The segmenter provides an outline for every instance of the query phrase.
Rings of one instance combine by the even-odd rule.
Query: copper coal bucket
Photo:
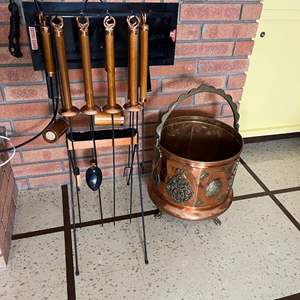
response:
[[[182,95],[173,103],[162,117],[161,122],[156,129],[157,138],[154,150],[152,173],[148,181],[148,192],[155,205],[161,210],[181,219],[194,220],[201,220],[211,218],[215,218],[230,207],[233,197],[232,185],[243,146],[243,140],[238,131],[238,123],[239,115],[237,111],[237,106],[233,101],[231,96],[226,94],[223,90],[203,84]],[[197,94],[206,92],[217,94],[226,100],[233,112],[234,127],[212,118],[191,115],[168,118],[172,111],[184,100]]]

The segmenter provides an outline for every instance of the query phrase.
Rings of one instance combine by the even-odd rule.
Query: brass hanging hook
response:
[[[64,25],[63,20],[63,18],[61,17],[56,16],[52,19],[51,24],[56,34],[61,34],[63,30]]]
[[[83,15],[76,18],[76,19],[79,30],[83,33],[87,33],[88,31],[89,25],[89,21],[88,17],[87,17]]]
[[[140,24],[140,18],[137,16],[133,14],[127,17],[127,22],[129,29],[133,31],[138,29],[138,28]]]
[[[113,18],[110,14],[106,14],[108,15],[104,18],[103,26],[104,24],[105,30],[112,31],[114,28],[116,24],[116,21],[114,17]]]

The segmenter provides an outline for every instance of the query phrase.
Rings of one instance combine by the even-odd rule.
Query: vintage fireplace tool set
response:
[[[65,4],[59,3],[57,13],[44,14],[39,3],[34,1],[38,12],[40,39],[43,51],[43,63],[42,68],[39,60],[41,54],[35,40],[35,27],[28,26],[34,68],[45,70],[49,97],[52,101],[54,114],[49,126],[43,131],[43,138],[52,144],[65,134],[69,163],[69,172],[71,192],[71,207],[76,275],[79,275],[76,228],[81,226],[80,195],[80,170],[77,162],[76,149],[92,149],[91,165],[85,173],[86,183],[91,190],[98,193],[100,225],[104,223],[101,194],[102,170],[98,162],[97,149],[108,147],[112,149],[113,216],[111,220],[116,223],[116,167],[115,148],[119,146],[128,146],[128,155],[124,175],[130,192],[128,220],[132,218],[133,200],[133,173],[136,160],[138,180],[145,263],[148,263],[146,240],[142,186],[142,171],[144,167],[145,104],[150,83],[149,64],[167,64],[174,61],[174,32],[172,20],[176,22],[178,5],[169,4],[155,4],[156,9],[163,11],[160,21],[152,20],[153,30],[158,35],[151,38],[163,38],[164,45],[173,45],[167,50],[158,43],[150,52],[149,42],[152,28],[149,24],[149,14],[140,9],[138,15],[132,11],[124,13],[122,3],[116,4],[115,9],[122,7],[119,17],[114,17],[109,9],[93,14],[86,9],[88,1],[84,2],[84,9],[80,9],[80,13],[72,12],[64,16]],[[232,187],[244,141],[238,132],[239,113],[231,97],[222,90],[203,84],[178,97],[161,117],[161,123],[157,126],[151,175],[148,180],[148,193],[158,209],[181,219],[194,220],[213,219],[216,224],[221,224],[217,217],[231,206],[233,195]],[[216,94],[227,102],[233,113],[233,127],[215,119],[199,116],[192,112],[174,117],[174,110],[186,99],[200,93],[209,93]],[[95,65],[95,51],[89,38],[101,27],[104,44],[98,50],[103,52],[104,66],[106,71],[108,91],[106,104],[100,108],[96,105],[93,86],[92,69]],[[83,74],[85,105],[79,109],[73,105],[68,69],[71,64],[78,68],[78,64],[68,60],[69,49],[66,45],[75,45],[65,27],[66,23],[73,31],[74,40],[79,41],[80,64]],[[128,68],[128,101],[122,108],[116,101],[115,67],[123,64],[121,51],[116,57],[116,36],[120,38],[125,23],[128,31],[128,48],[126,61]],[[88,116],[90,130],[83,132],[75,132],[73,119],[80,113]],[[76,195],[79,222],[76,226],[74,191]],[[169,23],[168,31],[163,33],[160,25]],[[128,113],[129,126],[125,126],[124,111]],[[28,3],[23,6],[30,12],[33,4]],[[56,3],[42,3],[49,7],[56,8]],[[139,131],[139,113],[141,113],[141,135]],[[114,4],[100,4],[104,7],[114,7]],[[161,58],[171,54],[171,60]],[[96,131],[95,126],[107,127]],[[156,58],[150,56],[158,49]],[[34,23],[34,18],[27,16],[29,21]],[[72,7],[81,7],[73,2]],[[97,4],[89,4],[92,9]],[[169,5],[171,14],[165,18],[169,11]],[[128,4],[125,9],[135,4]],[[56,117],[58,110],[61,117]],[[101,43],[99,38],[96,44]],[[126,18],[126,23],[121,22]]]

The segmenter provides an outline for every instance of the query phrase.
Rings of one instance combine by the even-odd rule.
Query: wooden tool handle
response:
[[[88,31],[89,25],[89,19],[86,17],[77,17],[77,22],[80,38],[81,53],[82,57],[82,62],[84,82],[84,87],[86,106],[83,112],[89,115],[97,114],[96,108],[95,110],[94,95],[93,89],[92,72],[90,53],[90,47]]]
[[[63,23],[63,19],[60,17],[56,17],[52,19],[52,25],[54,30],[56,47],[57,57],[59,66],[59,70],[61,83],[62,92],[63,110],[66,112],[66,116],[72,116],[67,114],[73,110],[72,101],[70,87],[67,62],[65,47],[64,38]]]
[[[108,91],[108,104],[111,108],[116,106],[116,97],[115,76],[115,63],[114,42],[114,28],[116,23],[114,18],[111,16],[107,16],[104,18],[105,36],[105,46],[106,68],[107,73]]]
[[[40,25],[43,49],[44,61],[44,65],[46,72],[49,77],[53,77],[55,70],[53,59],[53,55],[52,50],[50,33],[49,28],[46,24],[46,20],[44,14],[40,12],[39,17]]]
[[[140,22],[139,18],[136,16],[130,16],[126,18],[128,19],[127,20],[129,32],[129,57],[128,78],[129,82],[128,91],[128,95],[129,101],[131,106],[136,106],[138,102],[137,101],[137,87],[138,65],[138,30]]]
[[[148,61],[148,37],[149,27],[146,23],[146,15],[144,12],[142,15],[142,22],[140,30],[140,100],[143,104],[147,99],[147,81]]]

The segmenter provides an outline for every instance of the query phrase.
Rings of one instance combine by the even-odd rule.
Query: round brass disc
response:
[[[112,106],[108,104],[107,104],[103,107],[103,111],[110,114],[117,114],[121,112],[122,111],[122,107],[120,105],[116,104],[113,106]]]
[[[73,106],[71,110],[69,110],[61,109],[60,114],[65,117],[73,117],[79,114],[80,110],[79,112],[79,109]]]
[[[124,109],[129,111],[132,112],[139,112],[142,108],[143,107],[139,104],[137,104],[133,106],[129,103],[127,103],[124,105]]]
[[[81,112],[87,115],[96,115],[98,111],[97,108],[98,110],[97,106],[94,106],[92,109],[88,108],[86,105],[81,108]]]

